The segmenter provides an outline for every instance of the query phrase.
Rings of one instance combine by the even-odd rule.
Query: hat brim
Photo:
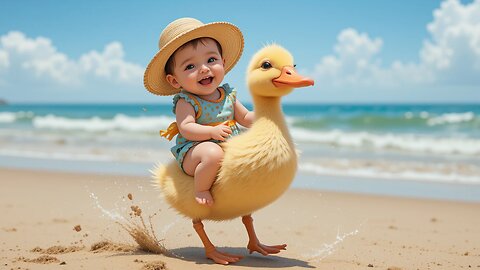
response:
[[[156,95],[172,95],[178,93],[181,89],[177,89],[170,85],[166,79],[165,69],[165,65],[171,55],[181,46],[191,40],[204,37],[212,38],[219,42],[222,48],[222,56],[225,61],[225,74],[229,72],[239,60],[243,51],[244,41],[241,31],[233,24],[226,22],[214,22],[200,26],[178,36],[172,40],[159,50],[147,66],[144,76],[144,84],[147,90]]]

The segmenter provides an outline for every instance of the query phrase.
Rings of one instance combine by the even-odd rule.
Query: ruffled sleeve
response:
[[[224,90],[225,92],[225,96],[231,100],[233,104],[234,102],[235,104],[237,91],[235,88],[230,87],[228,83],[226,83],[221,86]]]
[[[173,99],[173,108],[172,110],[175,115],[176,111],[176,106],[179,99],[183,99],[193,106],[194,109],[196,114],[198,114],[199,109],[199,105],[195,100],[191,98],[191,96],[183,92],[179,92],[181,93],[176,94]]]

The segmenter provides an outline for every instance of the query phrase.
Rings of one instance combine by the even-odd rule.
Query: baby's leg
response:
[[[195,186],[195,196],[198,203],[202,204],[213,205],[213,199],[209,190],[216,178],[224,153],[222,149],[218,144],[211,142],[202,142],[189,150],[185,156],[183,163],[183,168],[186,173],[191,176],[194,176]]]

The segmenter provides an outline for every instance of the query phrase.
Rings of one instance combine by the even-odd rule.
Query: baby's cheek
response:
[[[197,76],[196,73],[197,72],[193,72],[191,73],[187,76],[187,79],[190,81],[196,81]]]
[[[222,64],[220,65],[219,65],[218,69],[219,67],[219,71],[220,69],[223,73],[224,71],[224,65]]]

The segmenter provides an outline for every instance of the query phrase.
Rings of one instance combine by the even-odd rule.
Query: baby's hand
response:
[[[228,120],[222,123],[222,124],[212,127],[212,129],[210,132],[211,138],[216,140],[225,141],[232,132],[231,128],[227,125]]]

